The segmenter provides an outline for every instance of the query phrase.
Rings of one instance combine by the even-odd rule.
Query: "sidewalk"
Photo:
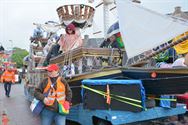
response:
[[[24,89],[23,85],[19,84],[17,84],[13,85],[11,89],[12,89],[10,94],[10,98],[7,98],[4,94],[4,87],[2,83],[0,83],[0,125],[2,124],[1,122],[3,110],[4,111],[6,112],[8,117],[10,121],[8,125],[40,125],[40,121],[39,117],[34,117],[31,112],[29,108],[30,104],[31,103],[27,101],[24,95]]]

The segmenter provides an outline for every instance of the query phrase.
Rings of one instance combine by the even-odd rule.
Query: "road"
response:
[[[29,108],[30,104],[30,102],[26,100],[26,99],[24,95],[24,88],[22,84],[16,84],[12,85],[12,89],[10,94],[10,98],[7,98],[4,94],[4,87],[2,83],[0,83],[0,118],[2,119],[2,115],[3,111],[5,111],[10,121],[9,121],[8,125],[40,125],[40,121],[39,117],[33,116]],[[2,120],[1,119],[0,121],[0,125],[2,124]]]

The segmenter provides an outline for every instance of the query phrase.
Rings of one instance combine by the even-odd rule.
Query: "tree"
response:
[[[17,66],[17,68],[21,68],[23,65],[23,58],[29,54],[27,50],[16,47],[13,48],[13,53],[11,57],[12,61],[15,62],[16,62]]]

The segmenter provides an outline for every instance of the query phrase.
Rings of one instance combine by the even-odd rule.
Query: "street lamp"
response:
[[[10,61],[12,61],[13,48],[13,41],[11,40],[8,41],[11,43],[11,51],[10,56],[11,54],[10,58]]]
[[[11,48],[13,51],[13,41],[11,40],[8,41],[11,43]]]
[[[138,3],[142,3],[141,2],[140,0],[132,0],[132,2]]]

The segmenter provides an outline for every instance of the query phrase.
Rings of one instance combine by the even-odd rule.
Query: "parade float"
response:
[[[188,90],[188,86],[187,82],[188,78],[188,72],[187,67],[178,67],[162,69],[149,65],[151,58],[169,48],[182,43],[187,40],[188,36],[184,35],[176,40],[174,39],[187,31],[188,27],[188,22],[185,20],[170,16],[160,14],[144,8],[137,3],[134,3],[128,0],[117,0],[115,5],[113,1],[106,1],[104,0],[100,5],[104,4],[104,14],[108,15],[107,11],[110,4],[113,4],[118,13],[118,22],[115,22],[108,30],[104,25],[104,30],[106,33],[105,39],[114,33],[117,37],[117,40],[122,48],[104,48],[84,46],[65,52],[55,57],[51,58],[50,63],[55,63],[59,65],[62,70],[65,66],[70,67],[61,72],[67,80],[72,90],[73,94],[72,102],[73,106],[67,119],[82,124],[93,125],[91,124],[100,125],[121,124],[130,123],[148,120],[185,113],[185,109],[184,105],[171,106],[168,111],[156,104],[152,105],[145,104],[148,99],[154,100],[157,99],[162,102],[166,100],[171,103],[177,100],[173,98],[168,99],[166,98],[161,99],[160,95],[171,95],[184,93]],[[72,23],[80,30],[82,30],[92,26],[93,17],[96,12],[93,6],[82,4],[61,5],[57,10],[60,21],[60,26],[64,28],[69,24]],[[33,72],[36,77],[44,78],[46,76],[44,67],[40,67],[38,62],[38,66],[34,65],[38,73],[37,75],[33,68],[30,69],[31,73]],[[29,80],[29,85],[35,86],[40,83],[38,81],[32,82],[32,80]],[[72,68],[74,64],[74,73],[71,72]],[[155,116],[155,112],[160,113],[160,115]]]

